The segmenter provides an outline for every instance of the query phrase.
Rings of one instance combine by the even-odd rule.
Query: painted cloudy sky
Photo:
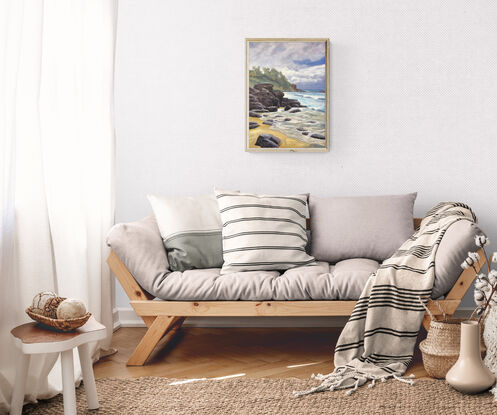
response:
[[[275,68],[283,73],[291,83],[295,83],[300,89],[311,90],[325,90],[325,42],[250,42],[249,47],[249,64],[250,68],[255,66]]]

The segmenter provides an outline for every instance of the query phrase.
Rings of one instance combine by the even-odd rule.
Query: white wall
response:
[[[469,203],[479,216],[482,228],[497,242],[497,225],[493,217],[497,204],[497,1],[369,0],[252,0],[248,1],[218,0],[200,1],[120,0],[119,7],[116,70],[117,170],[117,222],[136,220],[151,212],[145,194],[183,195],[208,193],[215,186],[246,191],[274,193],[309,192],[321,195],[356,195],[419,192],[415,212],[418,217],[438,201],[453,200]],[[246,37],[328,37],[331,42],[331,152],[322,154],[257,154],[244,152],[244,74]],[[118,287],[117,306],[127,306],[126,297]],[[467,297],[464,305],[472,305]]]

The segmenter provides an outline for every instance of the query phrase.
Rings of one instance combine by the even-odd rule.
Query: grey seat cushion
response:
[[[317,266],[295,268],[282,273],[275,271],[255,271],[234,273],[220,276],[220,268],[171,272],[168,268],[167,258],[157,225],[153,216],[136,222],[115,225],[108,234],[107,242],[123,262],[140,285],[147,291],[161,299],[181,301],[234,300],[341,300],[358,299],[365,283],[370,274],[378,268],[378,262],[368,259],[347,259],[330,266],[327,262],[319,262]],[[435,271],[436,275],[432,298],[437,298],[448,293],[461,273],[460,265],[469,251],[476,251],[474,236],[482,232],[478,226],[468,221],[459,221],[449,228],[442,240],[435,261]]]
[[[159,283],[154,285],[154,294],[158,297],[165,300],[186,301],[197,301],[242,300],[251,301],[274,300],[342,300],[358,298],[367,279],[378,267],[378,262],[367,259],[352,259],[343,261],[331,266],[327,263],[321,262],[314,266],[309,266],[294,268],[283,273],[276,271],[244,271],[221,275],[220,269],[193,270],[171,273]]]

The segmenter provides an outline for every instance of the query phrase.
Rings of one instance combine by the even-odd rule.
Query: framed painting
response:
[[[329,39],[271,39],[246,39],[246,151],[269,151],[273,152],[294,151],[322,152],[329,150],[329,98],[328,94],[329,74]]]

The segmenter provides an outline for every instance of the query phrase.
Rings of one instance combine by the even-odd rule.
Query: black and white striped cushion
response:
[[[260,270],[284,270],[296,267],[315,264],[314,258],[308,255],[305,250],[307,242],[306,221],[308,214],[307,195],[275,196],[259,195],[216,190],[215,192],[219,207],[222,224],[223,250],[223,256],[224,264],[220,273],[224,274],[241,271]]]

